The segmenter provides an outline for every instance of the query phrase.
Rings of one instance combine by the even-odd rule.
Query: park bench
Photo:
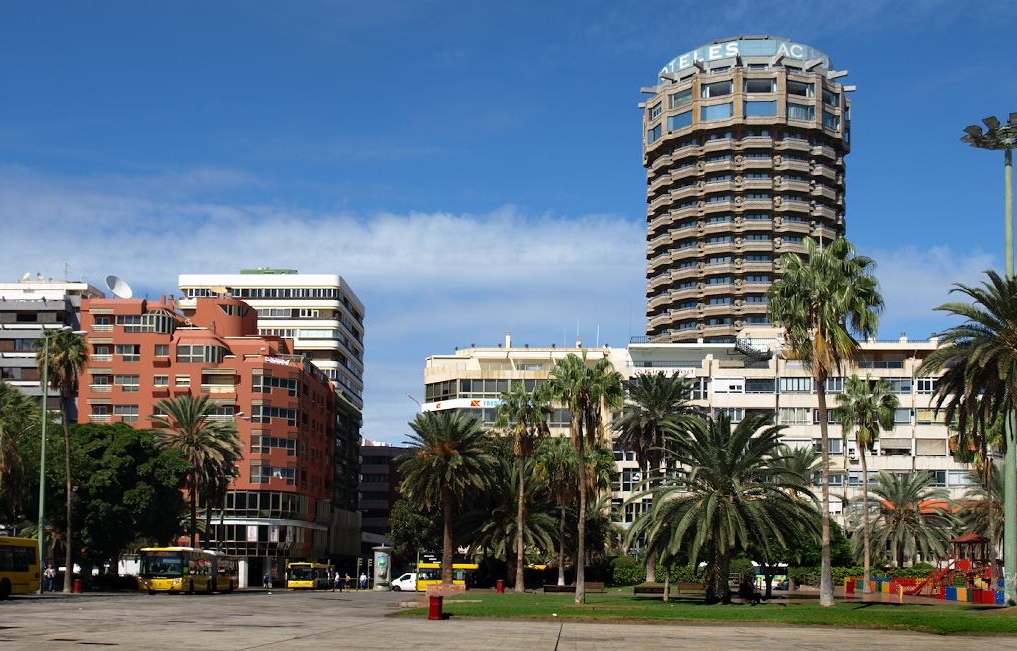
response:
[[[677,583],[671,585],[669,594],[670,598],[693,599],[705,599],[705,584],[701,583]],[[635,596],[645,596],[662,597],[664,593],[664,583],[644,583],[634,586],[633,591]]]
[[[545,593],[560,593],[567,592],[574,593],[577,587],[573,584],[567,585],[545,584],[543,587]],[[587,593],[605,593],[605,582],[586,581],[585,584],[585,589]]]

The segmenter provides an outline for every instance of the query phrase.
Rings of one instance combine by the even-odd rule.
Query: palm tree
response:
[[[985,485],[993,485],[995,449],[1006,449],[1005,422],[1015,407],[1013,396],[1017,386],[1017,280],[1001,278],[995,271],[987,271],[988,280],[976,287],[956,284],[951,291],[960,293],[971,299],[973,303],[949,302],[935,309],[964,318],[965,322],[937,334],[941,343],[925,360],[918,372],[926,376],[942,372],[936,390],[936,408],[944,410],[945,421],[955,427],[957,435],[953,451],[956,459],[975,463]],[[995,520],[988,519],[988,538],[995,540]],[[995,495],[990,490],[986,495],[990,513]],[[992,556],[994,575],[998,577],[995,552]]]
[[[693,380],[677,374],[668,376],[662,373],[652,373],[638,376],[625,382],[625,387],[628,398],[621,416],[612,426],[618,433],[617,442],[624,449],[633,451],[645,481],[653,481],[653,473],[659,473],[667,434],[687,427],[694,409],[691,399]],[[655,582],[656,555],[651,549],[646,556],[646,582]]]
[[[878,500],[878,515],[873,527],[873,541],[877,549],[889,551],[897,566],[902,567],[906,561],[914,560],[917,554],[921,554],[923,561],[930,562],[934,559],[943,557],[948,551],[953,518],[948,511],[948,494],[946,489],[934,487],[934,479],[930,472],[924,471],[910,473],[892,474],[882,471],[877,475],[877,483],[871,490]]]
[[[863,574],[863,592],[870,592],[871,535],[869,513],[867,451],[871,452],[881,430],[889,430],[893,428],[895,411],[899,405],[898,399],[890,392],[889,385],[884,379],[874,380],[868,376],[864,380],[853,374],[845,383],[844,392],[838,396],[838,406],[835,411],[845,438],[854,430],[856,447],[859,451],[862,471],[863,506],[862,510],[863,524],[864,563]]]
[[[830,548],[829,489],[829,448],[825,380],[841,367],[843,361],[851,358],[858,345],[851,331],[865,337],[876,335],[878,321],[877,316],[883,305],[877,282],[871,273],[874,262],[869,258],[857,255],[852,244],[844,238],[836,238],[824,249],[817,246],[815,241],[808,237],[804,240],[806,257],[787,252],[780,259],[785,274],[768,290],[768,303],[771,320],[784,326],[787,345],[811,372],[817,396],[822,444],[822,537],[820,605],[834,606]]]
[[[998,552],[1002,544],[1002,526],[1004,515],[1003,502],[1004,480],[998,472],[987,476],[976,469],[971,474],[972,484],[965,493],[963,502],[964,508],[961,517],[964,527],[988,538],[992,555],[990,559],[994,565],[993,576],[998,576],[995,568]]]
[[[19,443],[25,433],[39,427],[39,414],[38,405],[28,396],[22,393],[8,383],[0,381],[0,506],[9,518],[19,510],[21,501],[22,463],[19,447]]]
[[[406,498],[421,508],[440,507],[442,511],[443,531],[442,582],[451,585],[453,577],[453,556],[452,521],[454,509],[475,491],[488,489],[495,470],[496,459],[492,452],[492,445],[479,420],[465,412],[457,411],[435,411],[418,414],[409,424],[413,432],[407,441],[408,451],[398,458],[400,473],[404,476],[399,488]]]
[[[749,414],[733,428],[727,415],[722,413],[715,418],[700,419],[687,434],[675,437],[671,454],[683,472],[663,479],[660,485],[646,492],[653,497],[653,507],[636,519],[629,531],[629,540],[643,534],[671,557],[685,550],[693,566],[704,556],[706,561],[706,599],[708,603],[729,602],[728,571],[731,556],[736,550],[746,549],[768,537],[785,546],[801,522],[809,520],[814,512],[811,497],[798,476],[790,477],[771,464],[780,451],[780,426],[770,425],[770,414],[761,413]]]
[[[585,449],[604,438],[604,412],[608,409],[620,407],[623,401],[622,377],[605,357],[600,359],[591,366],[587,364],[585,350],[582,357],[571,353],[557,363],[550,373],[547,386],[554,399],[570,410],[570,435],[576,449],[577,468],[587,468]],[[576,586],[575,603],[585,603],[585,517],[578,517],[577,538]],[[579,478],[579,514],[585,514],[590,474],[583,472]]]
[[[516,563],[515,592],[524,592],[524,506],[526,499],[526,483],[524,472],[535,445],[550,433],[547,423],[551,411],[550,404],[542,385],[532,391],[527,391],[523,383],[517,380],[511,385],[510,390],[501,394],[501,404],[497,407],[498,420],[497,425],[510,431],[513,441],[513,453],[518,461],[515,465],[518,473],[515,485],[520,488],[517,492],[516,535]]]
[[[219,405],[205,396],[182,395],[176,398],[160,401],[156,406],[156,413],[149,417],[156,427],[153,431],[158,447],[178,451],[189,465],[188,482],[190,502],[190,547],[197,547],[197,518],[196,509],[198,493],[216,482],[215,475],[233,476],[233,469],[243,453],[234,422],[217,420],[214,415]]]
[[[524,567],[527,561],[514,558],[521,536],[523,550],[534,552],[554,549],[554,535],[556,527],[555,509],[549,492],[532,473],[533,459],[526,462],[529,467],[525,473],[519,473],[516,467],[523,460],[509,455],[498,458],[494,480],[475,508],[457,520],[457,528],[464,528],[468,533],[470,551],[478,551],[492,557],[505,560],[508,566]],[[517,519],[518,496],[521,492],[525,494],[525,519]],[[525,483],[524,490],[520,491],[518,482],[521,478]],[[517,585],[523,584],[516,571]],[[522,525],[521,532],[516,529],[521,521]]]
[[[72,491],[70,426],[69,419],[70,408],[76,394],[78,378],[87,363],[88,353],[85,339],[76,333],[68,330],[57,330],[51,334],[44,332],[44,337],[35,341],[34,346],[37,352],[40,375],[47,373],[50,385],[59,391],[62,426],[64,437],[66,496],[66,530],[65,567],[63,593],[71,593],[73,584],[72,523]]]
[[[579,475],[575,448],[567,438],[557,437],[547,439],[536,449],[534,457],[534,476],[546,486],[553,496],[559,510],[558,555],[557,563],[558,569],[557,585],[565,585],[564,576],[567,511],[575,500]]]

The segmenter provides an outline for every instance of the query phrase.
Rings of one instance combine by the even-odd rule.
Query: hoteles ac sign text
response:
[[[810,46],[781,39],[736,39],[729,41],[709,44],[683,54],[673,59],[660,70],[660,74],[668,73],[673,74],[690,67],[699,62],[706,62],[738,56],[769,56],[782,55],[789,58],[799,60],[821,59],[824,67],[830,68],[829,58],[823,53]]]

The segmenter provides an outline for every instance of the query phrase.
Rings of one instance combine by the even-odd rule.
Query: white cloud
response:
[[[887,310],[881,319],[881,326],[884,336],[895,336],[900,331],[907,331],[910,337],[921,338],[955,324],[947,315],[935,311],[936,307],[952,299],[949,292],[956,282],[970,285],[979,284],[984,278],[984,271],[994,267],[993,257],[981,251],[957,251],[946,245],[922,249],[911,247],[865,253],[877,261],[876,274],[879,280]]]
[[[619,346],[643,331],[644,233],[642,222],[609,215],[529,215],[510,205],[484,214],[423,213],[359,215],[207,200],[207,196],[259,181],[228,170],[203,170],[151,177],[52,178],[19,168],[0,169],[0,214],[7,215],[0,275],[12,280],[27,271],[62,277],[65,263],[72,277],[85,277],[95,283],[112,272],[128,280],[140,295],[175,294],[178,273],[234,272],[245,267],[270,266],[293,268],[308,273],[340,273],[358,294],[366,306],[365,437],[402,441],[415,407],[406,393],[422,397],[422,372],[426,355],[446,353],[471,343],[493,345],[512,329],[518,342],[545,345],[575,338],[577,329],[586,342],[602,341]]]

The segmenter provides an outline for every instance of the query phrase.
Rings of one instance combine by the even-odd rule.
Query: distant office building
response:
[[[343,546],[356,555],[360,540],[358,490],[363,398],[364,306],[343,278],[334,274],[300,274],[296,270],[260,268],[241,271],[237,274],[183,274],[179,276],[179,285],[183,295],[178,304],[185,315],[191,312],[198,298],[228,296],[242,300],[257,311],[257,330],[262,335],[288,338],[293,341],[293,354],[305,356],[331,380],[337,394],[334,451],[335,470],[332,486],[336,517],[346,522]]]
[[[777,260],[783,252],[802,252],[803,237],[829,240],[845,233],[845,159],[850,143],[850,103],[840,79],[848,73],[835,70],[826,54],[806,45],[771,36],[743,36],[717,40],[674,58],[659,71],[657,85],[643,89],[643,161],[647,171],[647,336],[654,342],[732,341],[739,329],[767,323],[766,289],[783,273]]]
[[[214,418],[235,423],[246,453],[239,464],[239,477],[231,484],[224,503],[223,527],[216,516],[208,543],[242,556],[250,576],[259,577],[267,563],[281,568],[285,560],[316,559],[342,554],[355,555],[358,547],[341,549],[345,523],[336,519],[333,506],[335,453],[334,440],[337,400],[328,377],[301,355],[296,355],[288,338],[259,334],[254,310],[238,298],[195,298],[188,318],[177,312],[171,301],[120,298],[83,300],[82,325],[87,334],[90,356],[80,381],[78,422],[87,423],[123,422],[147,429],[160,401],[185,395],[209,397],[216,406]]]
[[[21,280],[11,283],[0,283],[0,379],[17,388],[23,393],[41,400],[42,384],[34,342],[42,337],[44,330],[50,332],[63,326],[78,331],[80,306],[83,299],[102,297],[103,292],[84,281],[74,281],[43,278],[41,274],[26,274]],[[51,392],[48,397],[49,409],[59,409],[59,397]]]
[[[648,373],[681,374],[694,381],[693,402],[714,415],[724,411],[737,424],[750,412],[768,412],[776,423],[783,426],[782,439],[788,446],[820,448],[817,398],[810,374],[799,361],[780,355],[783,343],[778,329],[768,328],[740,333],[737,343],[631,343],[627,349],[512,348],[511,339],[501,346],[461,348],[451,355],[430,355],[426,361],[424,410],[465,409],[489,425],[493,425],[501,393],[517,381],[533,387],[546,380],[555,363],[569,353],[586,353],[591,361],[606,356],[625,379]],[[835,407],[846,378],[854,374],[886,380],[899,403],[891,430],[882,432],[873,452],[868,455],[870,478],[881,470],[897,475],[929,470],[937,486],[948,489],[952,498],[960,498],[970,485],[969,466],[954,460],[949,447],[950,433],[941,413],[937,414],[932,401],[938,378],[918,376],[917,369],[938,344],[937,340],[912,341],[903,336],[895,341],[863,341],[854,358],[846,363],[841,375],[829,378],[826,384],[828,406]],[[862,493],[860,454],[851,437],[843,441],[840,424],[831,418],[829,437],[831,449],[831,513],[843,523]],[[642,479],[633,451],[623,448],[612,434],[617,474],[612,484],[612,497],[619,521],[626,525],[650,506],[650,499],[629,503]],[[568,413],[559,408],[549,420],[553,435],[568,436]]]
[[[369,554],[372,547],[386,543],[391,544],[389,533],[389,517],[392,505],[399,498],[398,485],[401,478],[394,460],[408,449],[386,443],[367,440],[362,446],[362,469],[360,491],[360,506],[362,529],[362,554]]]

